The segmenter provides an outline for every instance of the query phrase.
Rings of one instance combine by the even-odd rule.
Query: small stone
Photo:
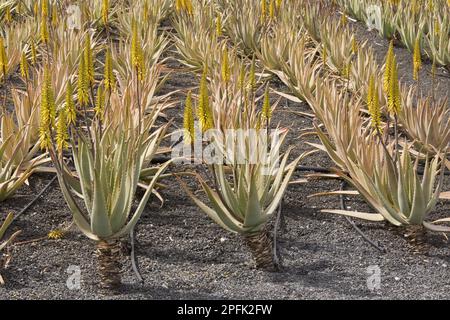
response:
[[[399,281],[401,279],[398,277],[394,277],[395,282],[396,281]]]

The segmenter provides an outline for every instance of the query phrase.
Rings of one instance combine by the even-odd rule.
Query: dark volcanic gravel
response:
[[[343,217],[319,212],[323,208],[340,208],[337,197],[307,198],[310,194],[339,188],[339,182],[331,180],[314,180],[307,184],[296,184],[291,186],[284,199],[283,210],[285,221],[279,233],[278,241],[283,261],[283,270],[278,273],[267,273],[255,270],[250,262],[250,256],[239,236],[228,233],[216,225],[199,210],[182,191],[175,178],[167,182],[169,187],[162,192],[166,202],[161,208],[155,199],[147,208],[137,228],[137,255],[144,280],[143,284],[138,283],[132,271],[130,260],[124,255],[123,288],[117,295],[110,295],[98,290],[94,254],[94,244],[74,228],[62,240],[45,240],[19,245],[12,250],[13,259],[8,269],[2,272],[7,284],[0,289],[0,299],[239,299],[427,299],[450,299],[450,255],[449,242],[442,235],[428,234],[426,239],[429,244],[428,254],[415,254],[412,246],[400,231],[396,231],[383,223],[355,222],[372,239],[377,240],[387,253],[380,253],[361,238]],[[46,236],[48,231],[70,221],[71,217],[56,181],[50,190],[25,214],[12,226],[12,230],[24,230],[18,241],[26,241]],[[286,102],[282,101],[274,120],[292,128],[288,143],[297,145],[296,154],[310,148],[298,138],[300,130],[311,126],[310,120],[287,112]],[[52,176],[36,175],[31,178],[29,187],[24,187],[11,199],[1,204],[3,212],[17,212],[39,192]],[[368,39],[381,62],[386,51],[387,42],[374,33],[367,33],[360,24],[356,24],[360,39]],[[198,81],[187,74],[177,75],[166,84],[166,91],[195,86]],[[396,48],[402,79],[409,83],[410,54],[404,48]],[[76,266],[81,271],[81,289],[69,290],[66,284],[69,277],[68,268]],[[330,160],[323,154],[315,154],[301,164],[313,166],[331,166]],[[366,285],[372,270],[380,270],[381,289],[372,291]],[[355,210],[370,210],[358,197],[347,200],[348,207]],[[432,218],[448,217],[449,203],[439,203]],[[181,110],[179,106],[167,112],[169,117],[174,117],[177,124],[181,123]],[[449,78],[440,78],[440,92],[448,92],[450,82]],[[431,81],[426,71],[431,66],[425,65],[422,84],[427,91]],[[308,106],[290,104],[289,109],[309,112]],[[450,177],[446,177],[446,190],[450,189]],[[179,171],[185,168],[172,167]]]

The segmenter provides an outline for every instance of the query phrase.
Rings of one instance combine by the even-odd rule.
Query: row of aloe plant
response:
[[[412,162],[409,142],[401,148],[397,127],[401,114],[401,95],[397,77],[395,56],[388,55],[388,85],[385,94],[373,77],[359,82],[350,79],[353,70],[347,57],[357,53],[355,41],[322,43],[324,23],[314,18],[315,8],[302,3],[288,4],[281,1],[259,2],[256,11],[241,1],[234,6],[225,1],[192,3],[186,0],[174,2],[175,44],[181,55],[181,61],[196,72],[202,72],[198,95],[188,94],[185,105],[185,144],[195,143],[194,120],[196,115],[203,133],[213,129],[210,139],[217,150],[223,150],[225,145],[235,145],[222,162],[206,164],[213,179],[209,181],[197,174],[199,185],[206,193],[209,205],[182,184],[195,203],[213,220],[225,229],[242,235],[254,257],[257,267],[269,270],[277,269],[267,225],[280,203],[297,165],[308,153],[289,161],[290,149],[283,154],[286,130],[282,128],[280,140],[269,133],[274,106],[270,102],[268,85],[263,95],[258,87],[269,75],[258,71],[257,57],[292,90],[293,94],[309,103],[319,124],[314,127],[322,143],[317,149],[326,151],[338,166],[337,174],[350,182],[378,213],[337,212],[376,221],[387,220],[395,225],[422,224],[436,203],[442,182],[445,150],[436,149],[432,159],[425,160],[425,172],[421,181],[418,172],[419,156]],[[27,90],[17,115],[24,113],[22,105],[28,104],[30,111],[25,119],[33,123],[15,129],[13,120],[5,118],[4,154],[14,161],[6,162],[10,190],[14,191],[44,161],[52,160],[64,197],[80,230],[96,243],[102,287],[115,288],[120,284],[119,241],[133,229],[152,193],[158,195],[156,185],[171,161],[155,168],[148,168],[166,134],[167,125],[156,125],[161,112],[171,105],[163,98],[155,96],[160,76],[159,57],[168,40],[156,34],[158,22],[167,14],[167,1],[163,1],[149,14],[149,1],[143,0],[129,13],[110,10],[107,0],[101,6],[90,4],[84,9],[82,30],[66,33],[63,22],[53,21],[48,2],[44,0],[32,12],[39,12],[39,43],[30,40],[19,59]],[[260,130],[263,135],[234,137],[227,141],[221,140],[222,134],[231,129]],[[288,42],[277,42],[281,49],[273,51],[272,32],[282,36],[290,23],[294,23],[294,32],[288,32]],[[137,208],[133,210],[133,199],[139,185],[147,189]],[[425,226],[436,231],[449,231],[446,227],[424,222]],[[387,121],[382,124],[380,100],[386,104]],[[367,91],[367,104],[356,93],[359,87]],[[41,69],[28,70],[28,62],[40,61]],[[95,56],[104,53],[105,58],[101,69]],[[302,27],[310,33],[309,39],[300,37]],[[366,110],[370,113],[372,124],[360,114]],[[242,19],[240,9],[249,14],[250,20]],[[395,123],[393,140],[387,133]],[[40,94],[40,103],[36,104],[33,92]],[[74,40],[84,44],[82,48],[73,47]],[[144,22],[151,16],[151,27],[146,28]],[[306,16],[299,24],[297,11]],[[45,152],[36,157],[39,144]],[[255,153],[258,157],[254,163],[249,161]],[[235,158],[243,158],[245,162],[234,162]],[[230,48],[232,40],[239,45]],[[76,81],[76,95],[72,88]],[[267,141],[273,142],[267,150]],[[91,5],[98,9],[90,12]],[[74,167],[67,162],[72,158]]]

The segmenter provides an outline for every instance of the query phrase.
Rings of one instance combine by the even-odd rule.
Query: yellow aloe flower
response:
[[[197,114],[202,132],[204,132],[214,127],[213,121],[213,117],[209,101],[209,95],[207,77],[207,70],[205,65],[200,84],[199,95],[199,101],[197,110]]]
[[[269,18],[272,20],[274,20],[275,16],[275,0],[270,0],[269,5]]]
[[[67,114],[66,107],[64,107],[59,111],[58,118],[56,128],[56,144],[57,150],[61,155],[64,149],[65,151],[68,147],[68,138],[69,138],[67,122]]]
[[[221,15],[217,15],[216,22],[216,33],[217,37],[221,37],[222,35],[222,19]]]
[[[52,27],[55,28],[56,28],[59,22],[58,15],[58,13],[56,4],[53,4],[52,9],[52,17],[51,15],[52,21]]]
[[[11,10],[9,6],[7,7],[6,8],[5,15],[5,19],[7,23],[11,23],[12,21],[12,19]]]
[[[421,54],[420,43],[420,39],[419,35],[416,39],[414,47],[413,60],[413,77],[416,82],[419,78],[419,72],[422,66]]]
[[[276,0],[276,8],[279,9],[280,9],[280,8],[282,4],[282,0]]]
[[[191,91],[190,90],[186,98],[185,105],[183,122],[184,134],[184,143],[187,144],[191,144],[194,142],[195,132],[194,116],[193,112]]]
[[[32,40],[30,45],[31,57],[31,61],[33,65],[35,65],[37,61],[37,53],[35,44],[33,40]]]
[[[89,103],[89,79],[84,56],[82,56],[79,63],[78,73],[77,86],[77,98],[80,105],[85,106]]]
[[[20,65],[20,69],[21,75],[25,80],[28,80],[29,76],[29,70],[28,61],[25,52],[23,51],[21,55]]]
[[[269,86],[267,85],[265,90],[264,97],[263,105],[262,109],[262,113],[263,117],[267,120],[270,120],[272,115],[272,112],[270,103]]]
[[[58,240],[64,237],[65,232],[61,230],[57,229],[53,230],[52,230],[47,234],[48,239],[53,240]]]
[[[222,54],[221,69],[222,80],[226,83],[227,85],[230,80],[231,76],[229,63],[228,50],[226,46],[225,47]]]
[[[266,19],[267,13],[267,7],[266,0],[261,0],[261,22],[264,23]]]
[[[70,80],[67,84],[66,89],[65,103],[66,111],[66,116],[67,124],[70,125],[75,125],[76,121],[76,113],[75,104],[73,100],[73,88],[71,83]]]
[[[322,49],[322,61],[325,63],[327,63],[328,57],[327,50],[325,46],[323,46]]]
[[[102,88],[102,86],[99,86],[97,90],[97,93],[95,106],[94,108],[95,114],[101,121],[103,118],[105,103],[105,94]]]
[[[138,25],[136,21],[137,20],[133,20],[132,25],[132,32],[131,55],[131,59],[132,65],[137,71],[138,76],[139,80],[143,80],[145,71],[143,49],[142,49],[140,37],[138,31]]]
[[[6,54],[6,50],[3,37],[0,36],[0,69],[2,73],[3,77],[6,77],[6,73],[8,65],[8,60]]]
[[[54,95],[51,81],[51,77],[49,71],[47,67],[45,67],[44,72],[44,83],[42,87],[41,97],[40,114],[40,125],[39,129],[40,145],[42,149],[49,149],[51,145],[51,129],[54,125],[56,113],[56,108]]]
[[[108,91],[113,90],[115,87],[115,80],[113,72],[113,67],[111,51],[108,49],[106,53],[104,69],[104,78],[105,90]]]
[[[370,78],[369,85],[367,101],[368,109],[369,113],[371,117],[371,123],[373,128],[380,132],[382,131],[381,124],[381,110],[380,106],[378,93],[378,89],[376,88],[375,77],[372,75]]]
[[[401,100],[399,84],[397,66],[395,55],[394,55],[392,59],[391,70],[389,80],[388,103],[388,110],[391,114],[398,115],[401,109]]]
[[[41,19],[40,32],[40,38],[43,43],[48,43],[49,39],[49,33],[46,19],[44,17]]]
[[[106,25],[108,24],[109,10],[109,0],[103,0],[102,3],[102,12],[101,10],[102,16],[102,20],[104,25]]]
[[[49,0],[42,0],[44,1],[40,1],[42,2],[41,9],[41,15],[43,18],[47,18],[49,14],[48,1]]]
[[[87,79],[89,83],[89,84],[93,84],[95,80],[94,59],[93,55],[93,51],[91,47],[91,42],[90,35],[88,34],[85,39],[85,44],[83,56],[85,64],[84,66],[86,69],[87,75]]]
[[[358,44],[355,36],[353,34],[352,41],[352,52],[355,56],[357,54],[358,50]]]
[[[390,86],[389,81],[391,73],[392,66],[392,62],[394,55],[394,48],[393,41],[391,41],[389,47],[386,57],[385,62],[385,67],[383,81],[383,89],[386,94],[389,92],[389,88]]]

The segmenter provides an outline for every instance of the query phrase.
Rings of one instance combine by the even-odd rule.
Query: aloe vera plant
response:
[[[278,207],[287,188],[291,177],[298,163],[306,154],[299,157],[289,163],[290,149],[284,155],[280,155],[280,149],[286,136],[287,132],[283,132],[277,142],[267,151],[267,146],[262,135],[257,134],[251,137],[245,134],[239,138],[239,134],[233,136],[232,140],[224,143],[226,145],[234,145],[234,149],[225,151],[223,146],[218,139],[213,142],[218,150],[222,150],[222,154],[225,155],[225,162],[212,164],[209,167],[215,182],[214,186],[210,186],[202,177],[197,176],[202,188],[206,194],[211,205],[206,204],[184,186],[190,196],[199,208],[203,211],[215,222],[223,228],[231,232],[241,234],[252,254],[258,268],[274,272],[278,268],[272,253],[272,241],[269,236],[266,226],[268,221]],[[236,161],[236,159],[246,159],[243,161]]]
[[[54,151],[50,151],[58,174],[59,183],[65,199],[73,215],[75,223],[87,237],[97,242],[97,253],[99,261],[99,270],[102,286],[109,288],[117,287],[120,282],[119,245],[118,239],[125,237],[138,221],[154,189],[155,183],[170,163],[168,162],[161,166],[154,174],[137,208],[133,211],[132,206],[144,161],[156,152],[163,135],[165,128],[160,128],[150,135],[119,133],[120,127],[106,127],[102,134],[96,131],[92,145],[85,137],[81,136],[71,142],[76,173],[76,177],[71,174],[69,170],[60,160]],[[76,196],[81,196],[84,201],[84,210],[77,202]]]
[[[39,146],[35,129],[33,126],[36,114],[36,108],[32,109],[28,115],[19,104],[15,104],[18,116],[16,121],[13,114],[9,113],[5,113],[0,116],[0,201],[3,201],[13,195],[27,180],[34,171],[40,166],[50,161],[46,153],[38,154]]]

